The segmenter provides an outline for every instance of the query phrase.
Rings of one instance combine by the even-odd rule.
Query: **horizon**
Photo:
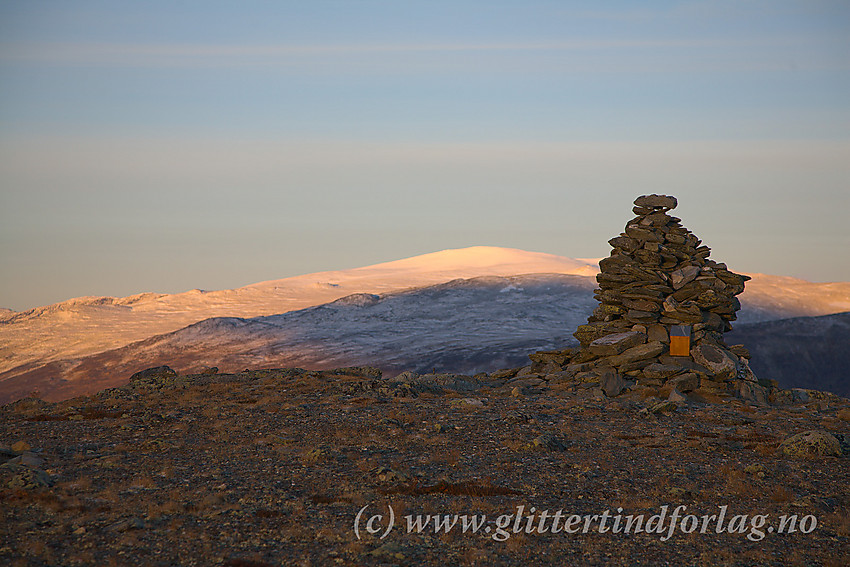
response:
[[[391,264],[403,264],[410,260],[423,259],[429,256],[445,259],[448,253],[468,253],[476,249],[487,249],[483,252],[503,252],[518,253],[522,256],[551,256],[556,259],[576,262],[580,265],[565,271],[555,271],[551,270],[527,272],[516,272],[516,276],[557,273],[582,276],[589,275],[581,264],[591,264],[598,272],[599,267],[598,262],[604,258],[575,258],[556,255],[544,252],[523,250],[512,248],[478,245],[468,247],[436,251],[405,258],[398,258],[367,265],[341,269],[335,269],[291,275],[285,277],[248,283],[232,288],[209,289],[199,288],[185,289],[167,293],[154,290],[141,291],[127,296],[105,295],[87,295],[71,297],[51,304],[40,305],[12,311],[18,313],[76,300],[89,299],[97,299],[108,297],[119,299],[150,294],[175,295],[188,294],[192,292],[199,292],[206,293],[245,288],[250,288],[257,285],[298,279],[309,276],[317,276],[329,274],[343,274],[375,268],[382,268]],[[781,274],[765,274],[757,272],[739,272],[751,276],[766,276],[770,278],[789,278],[810,283],[850,283],[850,282],[815,282]],[[430,271],[427,264],[421,263],[415,266],[420,270]],[[497,266],[496,262],[482,264]],[[470,276],[472,280],[483,276]],[[5,309],[1,304],[0,309]]]
[[[569,258],[601,258],[611,253],[607,241],[622,231],[636,196],[653,193],[676,195],[680,204],[672,213],[712,249],[711,258],[737,271],[790,276],[816,282],[850,280],[848,211],[850,207],[850,6],[842,2],[664,2],[599,4],[586,2],[393,2],[371,1],[224,5],[192,2],[118,6],[105,2],[3,4],[0,15],[0,306],[20,311],[84,296],[116,296],[221,289],[324,271],[350,269],[446,250],[482,245],[541,252]]]

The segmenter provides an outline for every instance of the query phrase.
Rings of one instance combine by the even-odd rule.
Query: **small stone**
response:
[[[684,488],[678,487],[671,487],[668,491],[668,495],[674,500],[688,499],[693,497],[693,493],[689,490]]]
[[[740,358],[750,359],[751,355],[750,351],[743,345],[739,344],[737,345],[733,345],[729,346],[729,350],[734,354]]]
[[[671,272],[671,282],[674,289],[678,290],[695,279],[700,274],[700,268],[696,266],[691,265],[675,271]]]
[[[796,403],[808,403],[811,398],[808,390],[801,388],[792,388],[791,391],[792,401]]]
[[[679,403],[680,402],[685,402],[687,398],[677,389],[673,388],[668,396],[667,400],[673,402]]]
[[[733,387],[733,394],[742,399],[753,403],[757,405],[769,405],[769,390],[765,387],[753,382],[745,381],[736,381]]]
[[[652,324],[647,327],[647,341],[656,341],[665,343],[669,343],[669,335],[667,329],[663,325],[659,324]]]
[[[31,468],[40,468],[45,461],[40,457],[34,453],[26,451],[20,456],[20,463]]]
[[[634,213],[634,214],[642,216],[645,215],[652,214],[654,211],[654,209],[645,207],[636,206],[632,209]]]
[[[462,398],[451,401],[451,405],[455,406],[466,407],[479,408],[484,407],[485,403],[482,400],[473,398]]]
[[[558,372],[546,375],[545,378],[548,384],[556,384],[574,381],[576,372],[564,371]]]
[[[748,360],[745,358],[738,358],[738,367],[736,375],[736,379],[754,382],[759,382],[759,381],[754,372],[750,368]]]
[[[665,401],[658,402],[652,405],[647,408],[642,409],[639,413],[646,415],[651,414],[660,414],[675,411],[678,409],[678,403],[668,400],[663,400]]]
[[[514,368],[508,369],[499,370],[490,374],[490,380],[500,380],[515,377],[519,371],[519,368]]]
[[[652,379],[666,380],[672,376],[683,371],[683,367],[675,364],[670,364],[652,363],[643,368],[642,371],[643,375]]]
[[[625,389],[626,383],[618,373],[614,371],[608,370],[603,373],[600,382],[600,387],[607,397],[616,397]]]
[[[758,475],[760,472],[762,477],[764,476],[764,466],[760,464],[752,464],[744,467],[744,472],[748,474]]]
[[[11,447],[12,451],[18,453],[22,453],[31,449],[31,446],[26,442],[21,440],[14,443]]]
[[[677,389],[683,392],[689,392],[698,389],[700,385],[700,380],[698,375],[692,372],[688,372],[671,378],[666,382],[675,389]]]
[[[406,559],[405,551],[406,551],[405,547],[398,543],[394,542],[388,542],[368,553],[371,556],[380,559],[384,559],[402,561]]]
[[[384,466],[380,466],[370,472],[375,479],[382,483],[393,484],[398,484],[408,482],[410,479],[409,475]]]
[[[638,377],[637,382],[639,386],[654,388],[660,387],[663,383],[661,379],[655,378],[651,378],[643,375]]]
[[[635,225],[626,226],[625,233],[631,238],[643,242],[661,242],[661,237],[654,231],[642,228]],[[602,266],[601,261],[599,266]]]
[[[311,465],[327,460],[331,457],[331,452],[328,447],[320,446],[312,449],[304,455],[302,460],[304,464]]]
[[[842,452],[841,445],[838,439],[833,435],[827,432],[821,431],[811,430],[791,436],[783,441],[780,445],[778,450],[783,456],[798,458],[807,458],[811,459],[829,456],[841,456]]]
[[[580,383],[598,383],[601,378],[601,372],[597,370],[592,370],[585,372],[580,372],[575,375],[575,380]]]
[[[143,529],[145,525],[142,519],[136,518],[129,518],[112,524],[107,528],[111,531],[124,532],[137,529]]]
[[[567,446],[555,436],[550,433],[544,433],[531,441],[526,447],[528,449],[543,449],[551,451],[563,451],[567,449]]]
[[[660,307],[659,303],[646,298],[638,298],[634,299],[623,299],[623,305],[630,310],[642,311],[651,313],[659,311]]]

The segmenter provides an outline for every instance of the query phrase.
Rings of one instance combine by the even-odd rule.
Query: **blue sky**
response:
[[[73,297],[224,288],[320,270],[360,266],[448,248],[491,244],[583,258],[608,255],[607,240],[624,228],[635,196],[653,191],[679,196],[677,215],[713,249],[712,257],[742,271],[792,275],[816,281],[850,280],[848,212],[850,208],[850,5],[843,1],[547,2],[521,1],[318,1],[304,2],[0,2],[0,306],[23,309]]]

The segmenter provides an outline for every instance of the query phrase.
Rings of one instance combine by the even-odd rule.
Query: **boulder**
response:
[[[833,435],[824,431],[811,430],[791,436],[784,440],[780,445],[778,449],[780,454],[788,457],[799,458],[813,459],[831,456],[842,456],[842,451],[840,441]]]
[[[153,367],[137,372],[130,377],[130,382],[156,382],[177,376],[177,373],[167,365]]]
[[[737,375],[738,365],[738,360],[736,356],[729,351],[721,347],[706,343],[702,343],[691,348],[691,355],[696,363],[706,368],[719,380],[725,380],[733,378]]]

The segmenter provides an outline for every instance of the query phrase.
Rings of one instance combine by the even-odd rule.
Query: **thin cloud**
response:
[[[258,45],[85,43],[0,43],[0,61],[11,63],[62,65],[112,65],[145,67],[242,66],[298,64],[305,61],[363,56],[419,54],[449,54],[461,52],[503,53],[556,52],[575,52],[592,53],[612,50],[695,49],[709,49],[759,46],[764,47],[791,46],[806,43],[806,40],[779,38],[775,39],[716,40],[712,39],[623,39],[526,42],[396,44]]]

